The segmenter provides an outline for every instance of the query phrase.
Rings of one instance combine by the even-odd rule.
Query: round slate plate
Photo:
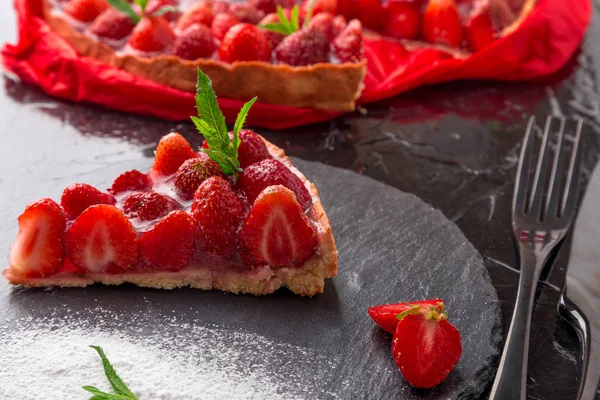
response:
[[[170,291],[143,289],[130,286],[113,287],[95,286],[83,289],[16,289],[0,282],[0,347],[8,350],[0,353],[0,397],[29,399],[23,387],[57,368],[73,371],[67,376],[59,374],[47,382],[66,399],[90,398],[72,383],[102,385],[107,383],[85,381],[88,367],[75,362],[77,354],[90,351],[83,344],[97,344],[103,346],[131,387],[141,399],[238,398],[284,398],[463,399],[478,398],[493,376],[501,338],[499,302],[481,258],[457,227],[437,211],[414,196],[355,173],[311,162],[294,159],[294,163],[319,188],[322,201],[331,221],[340,256],[339,275],[326,283],[325,293],[308,300],[282,290],[272,295],[259,297],[185,289]],[[444,298],[451,322],[460,330],[464,352],[456,368],[442,384],[432,390],[415,390],[403,380],[391,356],[391,336],[374,325],[366,312],[369,305],[434,297]],[[15,372],[33,362],[31,354],[56,355],[47,360],[43,371],[32,369],[27,377]],[[104,187],[119,172],[106,169],[92,182]],[[90,353],[88,366],[97,370],[99,361]],[[9,237],[4,230],[1,246],[8,247],[14,236]],[[24,346],[31,350],[20,358],[15,353]],[[157,373],[156,363],[166,361],[165,371]],[[156,360],[145,362],[155,354],[161,354]],[[13,219],[2,224],[17,225]],[[60,365],[51,366],[57,357]]]

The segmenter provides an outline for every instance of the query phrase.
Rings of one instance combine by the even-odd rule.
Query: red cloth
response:
[[[385,39],[365,41],[365,53],[368,63],[365,86],[359,102],[366,103],[390,97],[422,85],[458,79],[484,79],[513,81],[530,79],[547,75],[559,70],[575,52],[583,38],[591,17],[591,2],[587,0],[539,0],[534,10],[516,31],[465,59],[455,59],[447,54],[433,49],[425,49],[409,52],[400,44]],[[18,16],[19,43],[15,45],[6,44],[1,51],[4,68],[18,76],[21,80],[35,84],[51,95],[74,101],[87,101],[120,110],[154,116],[170,120],[185,120],[195,113],[194,94],[164,86],[92,59],[78,55],[69,44],[52,30],[41,17],[41,0],[14,0]],[[255,103],[247,120],[248,125],[259,126],[271,129],[283,129],[327,120],[341,114],[311,109],[287,107]],[[238,100],[219,98],[219,104],[228,121],[233,121],[243,103]]]

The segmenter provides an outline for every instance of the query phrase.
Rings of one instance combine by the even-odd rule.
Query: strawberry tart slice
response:
[[[169,289],[186,286],[202,289],[217,289],[236,293],[267,294],[285,286],[298,295],[312,296],[323,291],[325,278],[336,276],[338,255],[328,219],[322,207],[317,190],[291,163],[283,151],[252,131],[241,128],[255,98],[241,109],[232,132],[228,132],[209,79],[199,69],[197,99],[198,117],[191,118],[206,140],[197,153],[179,133],[166,134],[159,142],[153,166],[146,174],[136,170],[122,173],[105,193],[85,183],[73,184],[64,190],[59,204],[46,197],[29,205],[18,219],[19,233],[9,253],[9,266],[2,274],[13,284],[28,286],[85,286],[95,283],[116,285],[129,282],[140,286]]]

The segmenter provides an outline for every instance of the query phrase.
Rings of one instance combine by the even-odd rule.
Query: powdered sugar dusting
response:
[[[175,317],[170,318],[163,327],[169,331],[169,335],[162,335],[153,330],[150,334],[142,327],[131,329],[126,334],[121,330],[102,326],[105,319],[113,320],[119,316],[104,310],[103,316],[94,323],[68,318],[45,318],[33,320],[30,316],[0,324],[0,398],[37,399],[41,397],[55,399],[89,399],[91,395],[81,389],[81,385],[90,385],[111,392],[109,383],[104,375],[99,356],[87,346],[93,344],[102,346],[118,373],[140,399],[166,399],[170,400],[199,399],[293,399],[312,398],[315,387],[306,387],[306,377],[292,374],[303,374],[287,363],[281,363],[281,359],[297,359],[298,355],[330,371],[335,364],[313,350],[298,346],[276,343],[256,334],[231,331],[223,328],[198,326],[180,321]]]

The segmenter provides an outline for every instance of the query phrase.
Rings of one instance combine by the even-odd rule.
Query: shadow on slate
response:
[[[131,285],[116,287],[93,286],[82,289],[10,289],[4,281],[0,286],[0,316],[7,320],[31,315],[32,324],[51,315],[55,318],[77,318],[84,324],[109,331],[119,329],[133,335],[172,335],[180,343],[172,351],[186,351],[181,342],[182,331],[171,332],[167,322],[174,316],[194,326],[217,327],[262,335],[273,342],[307,347],[332,360],[332,366],[325,368],[315,361],[304,359],[301,353],[283,354],[271,364],[273,368],[294,368],[294,377],[301,377],[308,398],[437,399],[477,399],[492,379],[498,358],[501,333],[499,301],[480,256],[458,228],[439,212],[416,197],[353,172],[316,163],[293,159],[294,164],[318,187],[324,207],[330,219],[340,255],[339,275],[327,282],[324,294],[307,300],[282,289],[272,295],[259,297],[184,289],[169,291],[138,288]],[[451,322],[461,331],[463,354],[456,368],[444,383],[431,390],[415,390],[403,380],[391,356],[391,336],[374,325],[367,313],[367,307],[371,305],[438,297],[445,299]],[[99,307],[119,317],[113,320],[100,317],[93,311]],[[240,357],[239,368],[246,368],[245,360]],[[184,339],[191,342],[195,339],[191,335]],[[111,179],[99,176],[102,181]]]

